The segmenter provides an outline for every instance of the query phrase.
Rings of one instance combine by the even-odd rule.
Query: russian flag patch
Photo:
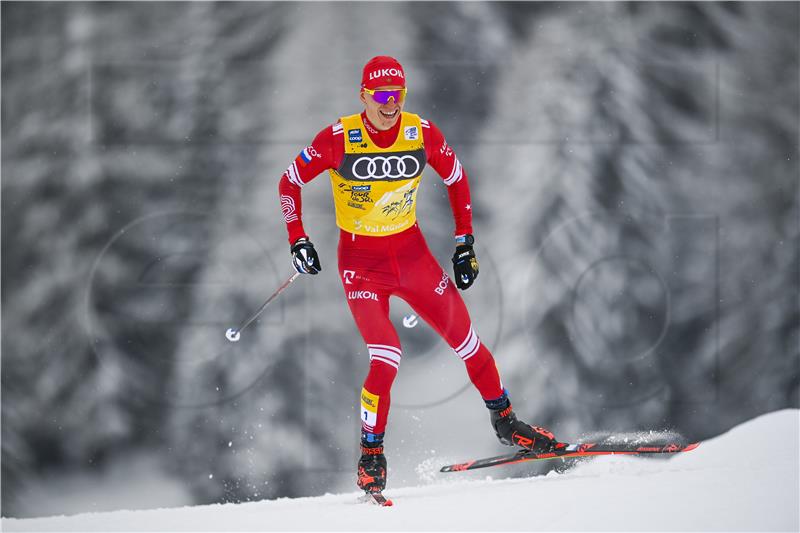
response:
[[[311,161],[311,156],[309,153],[308,148],[304,148],[298,156],[296,160],[299,165],[303,167]]]

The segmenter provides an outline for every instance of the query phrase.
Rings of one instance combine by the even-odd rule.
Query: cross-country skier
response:
[[[471,287],[479,272],[472,234],[469,187],[465,170],[435,124],[403,110],[407,90],[404,70],[395,58],[377,55],[363,67],[360,97],[365,111],[344,117],[324,128],[291,164],[279,182],[280,203],[288,231],[294,268],[301,273],[316,275],[321,269],[320,259],[303,227],[301,217],[301,189],[324,170],[329,170],[340,237],[338,249],[339,273],[349,307],[369,352],[370,364],[361,395],[361,455],[358,465],[358,486],[368,492],[383,491],[387,476],[383,442],[390,404],[390,390],[399,367],[402,352],[398,336],[389,318],[389,296],[403,298],[448,344],[465,363],[468,375],[486,404],[495,433],[502,443],[541,452],[550,450],[557,444],[551,432],[522,422],[515,415],[492,356],[473,328],[465,304],[449,277],[430,252],[415,219],[416,196],[424,166],[428,162],[445,181],[455,221],[455,252],[452,258],[455,284],[461,290]]]

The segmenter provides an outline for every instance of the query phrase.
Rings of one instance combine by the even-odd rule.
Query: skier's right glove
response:
[[[322,270],[318,255],[313,245],[306,237],[302,237],[295,242],[291,249],[293,256],[292,264],[298,273],[305,274],[309,274],[316,275]]]
[[[464,290],[470,287],[479,274],[479,266],[472,246],[474,239],[472,235],[464,235],[457,248],[452,259],[456,285],[459,289]]]

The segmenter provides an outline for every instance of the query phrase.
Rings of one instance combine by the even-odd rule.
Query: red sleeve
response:
[[[447,144],[441,131],[430,121],[422,120],[422,127],[424,143],[428,162],[440,176],[447,187],[449,199],[455,222],[455,235],[472,234],[472,218],[470,192],[467,174],[451,147]]]
[[[301,216],[302,211],[301,190],[303,186],[312,180],[322,172],[330,168],[338,168],[342,160],[344,147],[342,140],[342,129],[335,124],[325,128],[319,132],[310,145],[304,148],[292,162],[279,180],[279,191],[281,208],[287,228],[289,244],[293,244],[300,237],[308,237],[303,227]]]

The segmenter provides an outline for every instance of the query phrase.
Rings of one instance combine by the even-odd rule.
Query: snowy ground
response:
[[[701,445],[699,449],[665,461],[626,457],[600,457],[581,464],[566,473],[526,479],[463,480],[458,473],[441,475],[441,480],[431,485],[388,490],[386,494],[394,499],[395,507],[385,508],[356,503],[356,493],[250,503],[87,514],[23,520],[2,519],[2,531],[174,531],[377,530],[638,531],[775,531],[799,531],[800,519],[800,411],[786,410],[761,416]],[[742,448],[742,444],[771,443],[763,452],[747,454]],[[496,477],[504,475],[498,467],[489,473]]]

